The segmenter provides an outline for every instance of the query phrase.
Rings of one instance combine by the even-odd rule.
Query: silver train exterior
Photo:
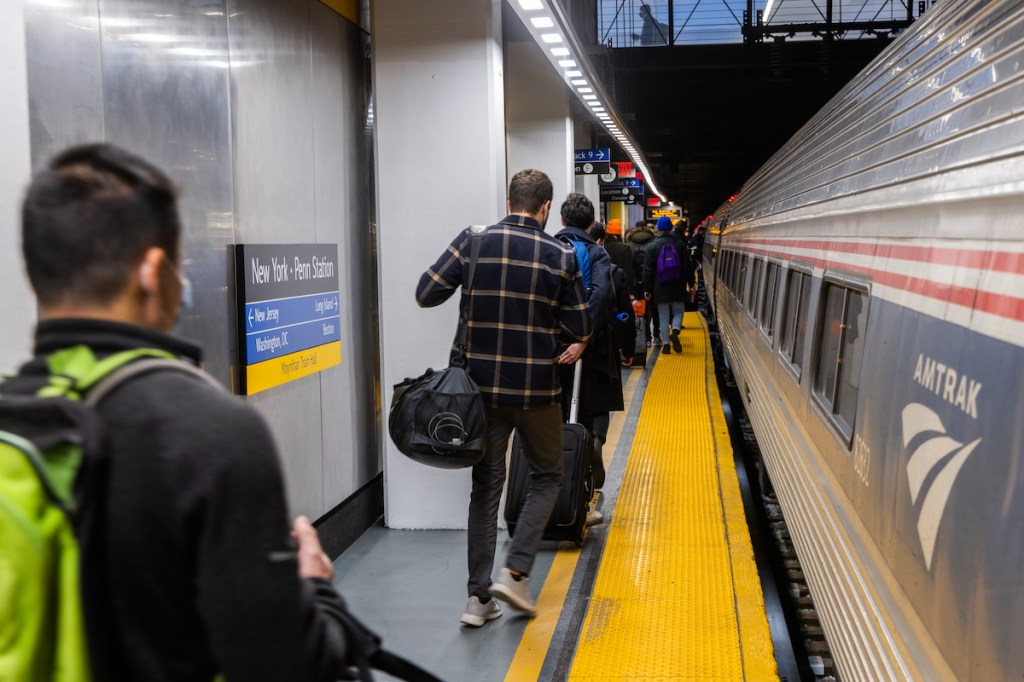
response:
[[[1024,3],[1013,1],[949,0],[937,5],[863,71],[757,172],[713,218],[703,264],[729,360],[781,504],[842,680],[1024,680],[1024,422],[1021,418],[1024,377]]]

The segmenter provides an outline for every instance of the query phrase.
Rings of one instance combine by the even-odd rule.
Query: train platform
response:
[[[644,680],[778,680],[773,647],[726,423],[719,395],[706,323],[698,313],[686,313],[682,354],[651,352],[646,369],[624,371],[626,411],[614,413],[605,450],[607,479],[599,505],[605,522],[590,529],[581,548],[546,543],[538,555],[530,583],[540,613],[532,620],[504,606],[504,616],[478,629],[458,624],[466,599],[466,533],[462,531],[410,531],[373,527],[335,562],[336,583],[355,613],[382,636],[386,646],[448,680],[570,680],[579,681]],[[498,565],[508,536],[499,532]]]

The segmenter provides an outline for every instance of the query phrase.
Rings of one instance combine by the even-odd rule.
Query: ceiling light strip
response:
[[[642,173],[646,183],[663,202],[668,200],[655,184],[640,148],[628,133],[628,129],[621,124],[617,114],[588,60],[557,3],[552,0],[507,0],[562,78],[595,118],[619,144],[622,149]]]

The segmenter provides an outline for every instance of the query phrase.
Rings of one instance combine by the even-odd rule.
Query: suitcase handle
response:
[[[582,359],[578,359],[574,364],[574,374],[572,398],[571,398],[569,419],[568,423],[573,424],[578,423],[578,419],[579,399],[582,369]]]

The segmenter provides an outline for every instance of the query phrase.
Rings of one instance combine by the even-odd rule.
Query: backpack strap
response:
[[[461,297],[459,321],[454,344],[457,350],[457,356],[451,360],[451,366],[462,367],[466,366],[465,352],[468,344],[468,323],[470,315],[470,299],[475,277],[476,268],[482,242],[488,230],[488,226],[478,225],[471,225],[468,229],[471,238],[470,245],[470,256],[468,266],[468,271],[462,285],[464,295]]]
[[[219,390],[223,390],[222,386],[207,373],[183,360],[173,360],[162,358],[147,358],[130,362],[117,369],[88,389],[85,398],[85,404],[91,407],[95,407],[108,395],[121,385],[136,377],[158,371],[174,371],[194,376],[215,387]]]

